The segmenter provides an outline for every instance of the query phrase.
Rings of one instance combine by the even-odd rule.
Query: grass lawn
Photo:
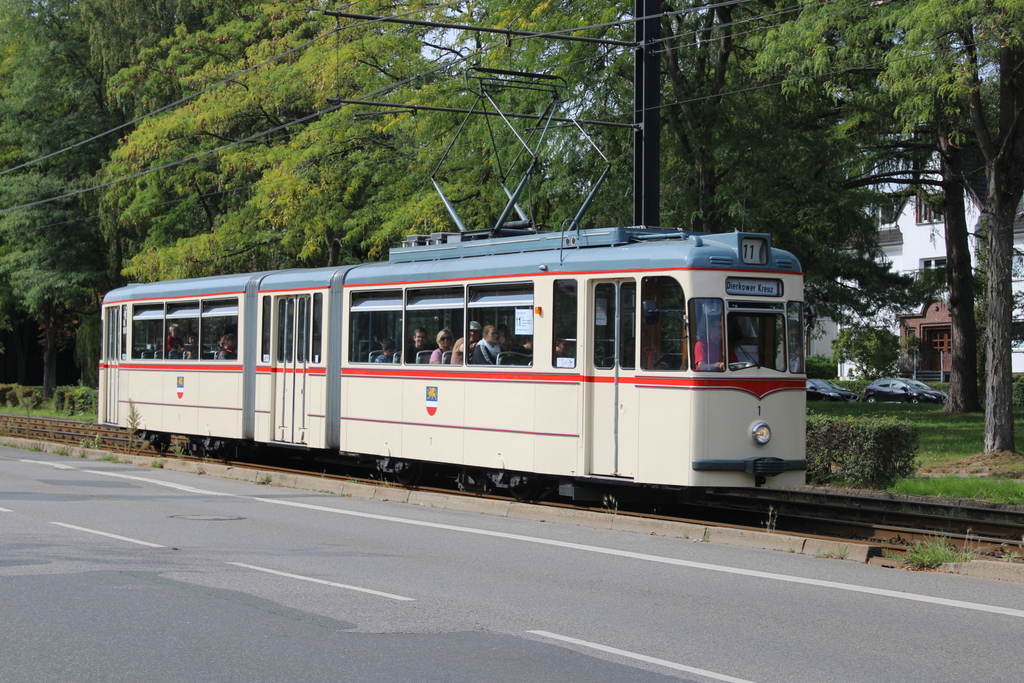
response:
[[[901,482],[889,490],[900,493],[992,501],[1019,505],[1024,504],[1024,457],[1007,454],[982,455],[984,435],[984,414],[948,415],[941,413],[941,406],[924,404],[854,403],[816,403],[808,403],[808,414],[839,416],[892,417],[909,421],[917,426],[919,435],[918,472],[932,476],[915,478]],[[1018,440],[1024,439],[1024,408],[1014,408],[1015,434]],[[968,474],[987,474],[991,476],[964,478]],[[1018,441],[1018,451],[1024,451],[1024,442]]]

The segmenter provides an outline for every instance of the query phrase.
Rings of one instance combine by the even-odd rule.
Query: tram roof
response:
[[[131,284],[108,292],[104,299],[105,304],[126,301],[141,301],[149,299],[157,300],[187,297],[201,297],[244,293],[246,283],[253,278],[265,275],[273,271],[266,271],[262,273],[222,275],[191,279]]]
[[[348,266],[272,271],[130,285],[108,292],[104,303],[242,294],[251,280],[260,280],[260,291],[281,291],[327,287],[336,273],[346,270],[345,285],[365,285],[430,283],[546,273],[589,273],[679,269],[730,269],[801,273],[800,262],[789,252],[768,248],[767,263],[755,267],[745,266],[739,257],[743,237],[765,238],[770,248],[770,237],[762,234],[736,232],[715,234],[689,233],[677,230],[640,228],[611,228],[561,232],[548,232],[494,239],[453,242],[391,249],[390,261]]]
[[[796,257],[786,251],[770,249],[770,237],[762,234],[744,233],[701,234],[663,229],[629,228],[612,228],[579,231],[543,233],[508,238],[416,246],[392,249],[389,262],[370,264],[357,268],[346,276],[345,285],[430,282],[546,273],[595,272],[621,272],[664,269],[730,269],[801,273],[801,267]],[[767,239],[767,263],[755,267],[745,266],[740,259],[740,249],[744,236]]]

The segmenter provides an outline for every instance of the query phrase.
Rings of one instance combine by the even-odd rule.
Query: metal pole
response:
[[[634,123],[636,127],[634,135],[634,224],[638,226],[658,226],[660,222],[660,68],[658,59],[654,52],[654,43],[660,39],[661,31],[659,13],[661,0],[635,0],[635,35],[637,45],[634,49],[635,93]]]

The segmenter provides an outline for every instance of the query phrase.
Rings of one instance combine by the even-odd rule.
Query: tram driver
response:
[[[725,341],[723,333],[723,316],[720,302],[716,302],[718,307],[707,306],[701,311],[697,321],[697,340],[693,349],[694,369],[700,371],[715,371],[720,372],[726,370],[726,357],[729,362],[736,362],[735,350],[730,346],[727,357],[725,349]]]

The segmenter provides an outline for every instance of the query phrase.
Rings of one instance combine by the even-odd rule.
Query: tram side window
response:
[[[577,355],[578,313],[577,308],[578,297],[577,280],[559,280],[554,283],[554,332],[552,366],[559,368],[575,368]]]
[[[595,287],[594,315],[593,361],[596,368],[609,369],[614,367],[615,353],[615,346],[614,325],[616,317],[616,295],[614,283],[600,283]]]
[[[270,296],[263,296],[262,301],[261,324],[261,361],[268,364],[271,360],[272,316],[272,302]]]
[[[803,313],[804,307],[801,302],[789,301],[787,305],[787,328],[789,367],[790,372],[801,374],[805,372],[805,359],[803,343]]]
[[[652,316],[644,316],[641,329],[641,367],[646,370],[685,370],[688,366],[688,357],[685,331],[683,323],[685,307],[682,288],[676,280],[670,277],[644,277],[641,286],[641,300],[646,305],[652,306],[658,311]]]
[[[619,364],[622,369],[635,369],[636,365],[636,282],[625,282],[620,285],[620,317],[619,336],[620,340],[619,357]]]
[[[199,347],[198,343],[199,329],[200,305],[198,301],[167,304],[166,325],[165,358],[177,360],[199,360]]]
[[[402,357],[406,364],[450,364],[455,341],[463,336],[464,314],[464,289],[460,286],[428,289],[411,289],[407,292],[405,350]]]
[[[163,358],[165,341],[163,332],[164,316],[164,308],[162,304],[155,305],[139,305],[133,306],[132,319],[132,359],[146,359]]]
[[[200,347],[201,359],[230,360],[238,360],[238,304],[237,299],[203,301]]]
[[[120,319],[121,323],[120,342],[120,359],[124,361],[127,357],[128,323],[128,309],[127,305],[122,305],[121,308]]]
[[[728,315],[727,334],[730,351],[729,366],[731,370],[739,370],[752,367],[772,369],[782,372],[787,370],[785,360],[785,316],[781,310],[763,311],[729,311]],[[730,307],[743,305],[738,302],[730,302]]]
[[[471,325],[474,321],[482,327],[482,337],[471,357],[467,359],[469,364],[480,365],[531,366],[533,358],[534,300],[532,283],[477,286],[469,289],[468,315]]]
[[[593,361],[596,368],[610,369],[616,366],[616,320],[618,319],[617,337],[618,341],[618,364],[623,369],[635,369],[636,345],[636,282],[623,282],[616,287],[616,283],[598,283],[595,288],[594,309],[594,350]]]
[[[726,370],[725,340],[723,332],[723,319],[724,311],[723,300],[716,298],[694,298],[689,301],[689,317],[691,348],[694,370],[720,372]]]
[[[312,328],[312,348],[311,361],[314,363],[322,363],[322,337],[323,315],[323,293],[317,293],[313,295]]]
[[[402,323],[402,290],[390,290],[386,291],[352,293],[349,313],[350,323],[350,338],[349,361],[353,363],[382,362],[400,362],[401,357]],[[388,358],[388,354],[383,351],[384,342],[391,342],[396,350],[391,360],[381,361],[377,357]]]
[[[104,360],[110,361],[120,359],[119,350],[121,346],[121,340],[120,336],[122,327],[120,319],[120,307],[115,306],[105,309],[106,322],[105,331]]]

